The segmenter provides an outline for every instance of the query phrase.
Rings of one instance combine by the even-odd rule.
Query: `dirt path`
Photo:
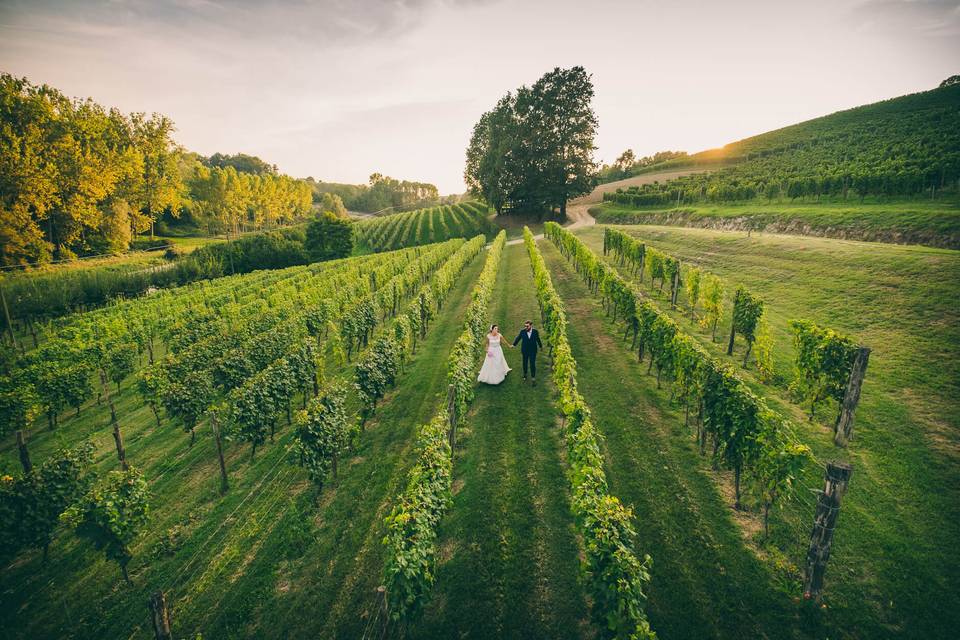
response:
[[[694,167],[686,169],[656,172],[639,175],[613,182],[598,185],[588,194],[569,201],[567,208],[568,229],[575,229],[596,224],[596,220],[589,212],[590,207],[601,202],[604,192],[626,187],[650,184],[656,181],[665,181],[696,173],[707,172],[713,169],[698,167]],[[507,242],[508,245],[522,244],[523,238],[515,238]],[[534,238],[538,240],[543,239],[543,234],[537,234]]]

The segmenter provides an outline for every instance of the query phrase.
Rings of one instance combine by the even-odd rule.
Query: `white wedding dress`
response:
[[[511,370],[506,361],[503,352],[500,342],[502,336],[487,335],[489,344],[481,370],[478,377],[478,381],[483,383],[496,385],[502,382],[505,378],[507,373]]]

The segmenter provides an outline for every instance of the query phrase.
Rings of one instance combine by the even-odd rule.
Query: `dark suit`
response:
[[[530,331],[529,337],[527,330],[521,330],[513,342],[514,346],[521,342],[521,349],[523,365],[523,374],[525,378],[528,371],[528,365],[532,377],[536,378],[536,356],[539,348],[543,347],[538,331],[535,328]]]

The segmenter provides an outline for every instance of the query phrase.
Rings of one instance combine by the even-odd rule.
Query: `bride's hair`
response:
[[[499,326],[496,324],[492,324],[490,327],[489,332],[491,332],[496,328]]]

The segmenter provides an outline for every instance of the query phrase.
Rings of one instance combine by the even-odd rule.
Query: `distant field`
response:
[[[479,233],[485,233],[490,239],[496,230],[488,219],[488,211],[486,206],[475,202],[453,204],[376,217],[369,217],[355,223],[355,235],[357,246],[357,253],[377,252],[430,243],[458,237],[471,237]]]
[[[590,211],[601,224],[637,224],[698,227],[722,230],[747,230],[904,244],[912,244],[955,249],[960,248],[960,198],[932,200],[910,200],[890,202],[870,202],[859,204],[842,202],[817,204],[805,203],[762,203],[684,206],[676,209],[665,209],[661,207],[631,208],[609,203],[591,207]]]

